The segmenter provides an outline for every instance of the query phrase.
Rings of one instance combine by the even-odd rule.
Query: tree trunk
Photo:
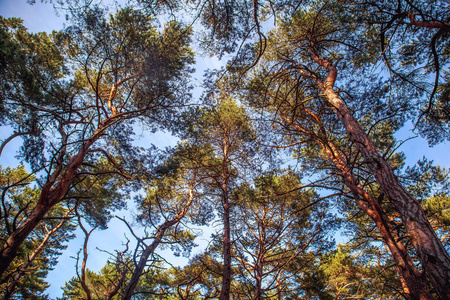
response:
[[[416,250],[422,265],[437,292],[442,299],[450,299],[450,258],[448,254],[430,224],[419,202],[408,193],[401,184],[389,164],[378,152],[375,146],[363,129],[356,120],[348,108],[340,98],[333,88],[337,75],[337,70],[328,60],[318,57],[311,46],[311,56],[314,61],[323,67],[328,70],[329,74],[324,82],[316,77],[314,77],[319,87],[326,99],[333,107],[338,117],[344,126],[351,139],[359,149],[369,168],[388,199],[400,214],[403,223],[411,240],[413,245]]]
[[[16,256],[19,249],[23,242],[34,229],[43,218],[49,210],[50,210],[51,206],[40,204],[38,203],[31,213],[26,219],[8,238],[5,243],[1,252],[0,267],[0,277],[2,276]]]
[[[27,271],[27,270],[33,263],[36,258],[42,251],[46,245],[51,236],[63,226],[67,220],[68,215],[74,210],[70,208],[63,217],[63,219],[56,227],[49,231],[48,231],[46,235],[40,244],[33,252],[28,259],[26,263],[22,266],[17,274],[13,277],[13,281],[8,286],[2,299],[2,300],[6,300],[11,298],[20,279]]]
[[[328,142],[328,147],[322,144],[325,152],[328,157],[332,161],[339,171],[343,179],[344,184],[350,189],[359,207],[373,220],[382,236],[383,241],[390,251],[398,272],[406,298],[410,300],[432,300],[433,298],[430,293],[427,286],[426,281],[417,269],[403,244],[394,237],[390,228],[384,216],[385,215],[378,201],[368,193],[358,184],[356,179],[352,173],[345,160],[332,143]],[[366,202],[362,201],[363,198]]]
[[[133,273],[128,285],[126,287],[123,295],[121,300],[130,300],[133,295],[138,283],[141,276],[147,263],[149,257],[156,249],[158,245],[159,245],[166,230],[169,226],[163,228],[164,224],[158,228],[156,236],[154,241],[150,245],[146,247],[142,254],[138,263]]]
[[[232,274],[231,269],[231,245],[230,222],[230,206],[228,196],[228,166],[227,162],[228,158],[228,146],[226,142],[224,142],[224,149],[223,147],[224,156],[222,164],[222,171],[221,178],[222,182],[221,187],[222,191],[223,217],[224,230],[223,235],[223,268],[222,287],[220,295],[218,300],[229,300],[230,298],[231,278]]]
[[[450,299],[450,258],[448,254],[431,226],[426,216],[424,211],[417,200],[412,197],[403,187],[394,173],[391,167],[385,159],[379,154],[374,145],[354,118],[343,102],[332,89],[328,89],[324,92],[329,101],[335,108],[348,133],[361,152],[375,178],[386,196],[400,214],[403,223],[412,241],[413,245],[417,252],[423,267],[442,299]]]
[[[281,275],[282,273],[280,272],[277,277],[276,280],[277,296],[277,300],[282,300],[283,296],[282,298],[282,291],[283,289],[281,285]]]
[[[125,289],[124,293],[121,300],[130,300],[133,295],[139,281],[147,264],[149,256],[154,252],[161,242],[166,230],[180,221],[182,217],[178,217],[174,219],[165,222],[160,226],[158,227],[154,241],[150,245],[145,248],[134,271],[128,284]]]
[[[255,280],[256,278],[255,287],[255,292],[252,298],[252,300],[258,300],[261,298],[262,294],[262,272],[263,272],[262,268],[262,264],[261,260],[258,260],[258,261],[255,267],[256,267],[255,274],[256,272]]]
[[[255,286],[255,291],[252,300],[257,300],[261,299],[263,291],[262,290],[262,284],[264,268],[264,264],[265,260],[264,256],[266,253],[264,242],[264,238],[266,235],[266,230],[265,217],[266,213],[265,208],[261,222],[263,223],[257,226],[260,226],[260,230],[259,234],[257,260],[254,267],[255,279],[256,279]]]
[[[0,278],[16,256],[19,249],[22,244],[28,236],[45,216],[51,208],[61,200],[68,191],[78,169],[84,160],[90,146],[96,141],[103,130],[104,129],[99,128],[92,138],[84,142],[79,151],[69,162],[67,168],[61,176],[60,172],[62,168],[62,162],[57,166],[47,182],[43,187],[37,205],[35,206],[30,214],[8,238],[2,248],[0,258]]]
[[[424,278],[417,269],[403,244],[398,240],[398,236],[394,238],[393,233],[386,220],[384,212],[376,199],[362,188],[354,176],[347,162],[346,157],[342,155],[335,145],[326,138],[326,132],[319,118],[311,112],[307,111],[313,118],[319,127],[323,137],[321,138],[305,130],[284,114],[282,110],[277,111],[282,119],[288,124],[295,127],[300,133],[308,136],[311,140],[315,140],[323,150],[323,156],[334,164],[343,179],[343,183],[349,188],[353,195],[355,200],[360,208],[373,220],[382,236],[384,243],[388,246],[399,274],[403,289],[407,299],[419,299],[424,300],[433,299],[430,294]]]
[[[230,299],[231,277],[231,249],[230,226],[230,206],[228,201],[228,197],[224,197],[224,201],[223,205],[224,209],[223,222],[224,222],[223,245],[223,271],[222,286],[221,293],[219,299],[222,300],[226,300]]]
[[[184,206],[183,210],[179,211],[174,219],[165,221],[162,225],[158,227],[154,240],[150,245],[146,247],[141,256],[138,263],[124,292],[122,296],[122,300],[130,300],[133,295],[139,281],[147,264],[149,256],[154,252],[161,242],[167,229],[176,224],[186,215],[190,206],[194,200],[195,174],[194,177],[191,181],[189,189],[189,199],[185,206]]]

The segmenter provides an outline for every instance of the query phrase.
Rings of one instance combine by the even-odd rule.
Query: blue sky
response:
[[[53,30],[62,28],[65,21],[65,16],[61,13],[59,17],[56,14],[51,3],[42,3],[38,0],[32,5],[27,4],[26,0],[0,0],[0,15],[7,17],[18,17],[24,19],[24,24],[30,31],[35,32],[46,31],[50,32]]]
[[[65,20],[64,12],[55,12],[52,3],[42,3],[38,0],[34,5],[27,4],[26,0],[0,0],[0,15],[4,17],[18,17],[24,20],[24,25],[32,32],[48,31],[63,29]],[[95,231],[91,236],[88,249],[89,254],[88,267],[97,272],[106,262],[108,255],[98,249],[105,250],[112,252],[123,250],[123,244],[126,240],[125,235],[134,243],[132,236],[122,222],[117,219],[113,219],[108,225],[108,229],[104,231]],[[47,278],[47,282],[51,284],[50,288],[47,291],[50,295],[52,299],[62,296],[61,286],[75,275],[75,258],[82,244],[84,236],[80,229],[76,231],[77,237],[69,243],[68,247],[58,259],[59,263],[57,265]],[[15,167],[21,163],[15,158],[17,149],[21,146],[21,142],[20,138],[16,138],[6,146],[0,159],[0,164],[4,167],[10,166]],[[161,147],[176,145],[177,139],[169,135],[161,133],[150,134],[141,135],[143,142],[149,140]],[[198,57],[196,66],[197,74],[203,74],[203,71],[208,68],[218,68],[221,64],[219,60],[215,58]],[[186,264],[187,259],[175,257],[169,253],[171,251],[165,251],[164,257],[176,265]],[[126,211],[117,212],[117,215],[124,217],[131,222],[131,215],[133,208],[132,202]],[[196,242],[204,247],[206,246],[211,230],[206,230],[204,237],[200,237]],[[12,133],[7,127],[0,130],[0,140],[4,140]],[[197,98],[200,94],[200,86],[201,75],[194,79],[197,87],[194,93]]]
[[[47,31],[51,31],[55,29],[62,29],[64,25],[65,19],[64,13],[60,13],[60,17],[56,15],[51,3],[42,3],[38,0],[36,4],[32,5],[27,4],[25,0],[0,0],[0,15],[7,17],[19,17],[24,20],[24,24],[31,32]],[[97,270],[104,265],[107,258],[105,254],[95,249],[98,248],[111,251],[115,249],[121,250],[124,237],[125,228],[120,220],[113,220],[109,225],[108,231],[99,231],[94,233],[91,238],[89,264],[90,268]],[[448,143],[441,144],[429,149],[426,141],[421,138],[416,138],[407,142],[398,149],[406,153],[406,158],[407,165],[411,165],[424,156],[434,160],[435,163],[446,167],[450,167],[450,148]],[[75,260],[69,257],[75,256],[80,246],[81,239],[79,238],[72,242],[59,260],[60,262],[48,277],[48,281],[52,286],[48,291],[52,297],[61,296],[60,286],[75,274]],[[0,158],[0,163],[4,166],[17,166],[19,163],[14,157],[21,141],[17,138],[5,148],[4,153]],[[207,67],[213,68],[222,65],[216,58],[197,57],[197,74],[201,74]],[[160,135],[153,136],[152,140],[159,140],[164,145],[176,143],[176,139],[166,135]],[[406,127],[399,131],[396,137],[403,139],[415,135]],[[0,139],[3,140],[10,134],[7,128],[0,130]],[[124,212],[120,215],[125,215],[128,213]],[[132,237],[127,231],[127,236]],[[77,232],[80,237],[83,235]]]

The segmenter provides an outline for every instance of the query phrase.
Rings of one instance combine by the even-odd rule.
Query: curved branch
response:
[[[21,132],[15,132],[1,143],[0,148],[0,157],[2,154],[2,152],[7,144],[12,140],[17,137],[29,134],[31,134],[35,131],[29,130],[31,131]]]
[[[437,39],[443,35],[444,31],[441,29],[434,35],[431,41],[431,48],[433,56],[434,67],[436,71],[434,86],[428,102],[428,106],[426,110],[422,112],[417,121],[415,125],[415,127],[416,127],[423,116],[430,113],[431,110],[433,105],[433,99],[437,91],[439,81],[440,71],[440,67],[439,58],[436,49],[436,43]]]

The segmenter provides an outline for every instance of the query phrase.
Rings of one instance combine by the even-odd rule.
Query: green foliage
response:
[[[165,25],[162,31],[158,32],[153,25],[153,18],[130,8],[120,10],[108,20],[103,16],[104,12],[97,7],[88,12],[78,20],[79,25],[71,27],[64,36],[63,40],[68,50],[77,62],[81,62],[76,78],[79,83],[94,92],[109,90],[112,84],[123,81],[120,92],[116,97],[114,106],[118,109],[126,103],[126,109],[127,113],[134,112],[137,116],[144,115],[151,117],[145,120],[151,122],[160,117],[154,125],[159,126],[170,114],[158,114],[163,104],[168,108],[177,105],[182,105],[188,98],[186,93],[189,89],[186,78],[192,70],[186,66],[194,62],[193,53],[189,46],[191,31],[176,22],[170,22]],[[90,86],[94,81],[99,83],[96,87]],[[135,84],[133,79],[138,79],[140,84]],[[88,73],[84,70],[88,66]]]
[[[71,217],[66,215],[67,208],[61,205],[55,207],[48,215],[49,219],[44,223],[38,226],[22,245],[13,264],[11,264],[1,279],[0,284],[1,289],[5,291],[14,281],[16,285],[15,291],[10,295],[16,297],[22,297],[25,299],[41,299],[45,298],[44,290],[49,286],[44,280],[50,270],[56,265],[61,250],[65,249],[68,241],[73,237],[72,233],[75,227],[69,220],[56,232],[46,237],[64,218]],[[10,235],[31,212],[32,206],[37,200],[40,193],[40,189],[32,185],[35,179],[34,175],[28,173],[23,165],[16,168],[0,168],[1,205],[0,212],[0,220],[1,224],[0,237],[3,241]]]
[[[108,260],[106,263],[98,273],[92,271],[88,269],[86,271],[86,283],[92,293],[92,299],[105,299],[109,294],[116,286],[119,282],[121,276],[116,265]],[[63,288],[64,293],[62,299],[86,299],[86,293],[83,288],[78,277],[74,277],[68,281]],[[110,299],[112,300],[121,299],[120,293],[115,296]]]
[[[207,163],[209,159],[209,154],[205,149],[198,145],[189,145],[185,143],[180,143],[165,161],[155,169],[155,176],[148,181],[145,190],[145,196],[137,196],[136,198],[139,208],[138,220],[142,225],[156,227],[165,221],[177,218],[181,211],[186,210],[182,221],[200,226],[207,225],[213,217],[212,209],[206,201],[202,201],[203,190],[207,175],[204,169],[204,163]],[[173,232],[167,235],[176,237],[186,241],[190,240],[189,236],[193,239],[192,233],[188,231],[182,231],[183,226],[179,225],[177,227],[178,232]]]
[[[0,18],[0,59],[2,72],[0,72],[0,120],[2,125],[7,125],[13,128],[16,133],[23,135],[24,143],[21,149],[21,154],[25,161],[29,162],[34,169],[42,167],[44,158],[42,153],[46,138],[43,134],[42,122],[48,112],[39,112],[41,108],[46,107],[52,109],[58,104],[58,98],[63,96],[62,94],[67,93],[69,97],[73,94],[70,87],[60,80],[68,74],[67,66],[61,50],[55,43],[56,33],[49,34],[41,33],[34,34],[28,33],[21,20],[16,18],[8,19]]]
[[[184,122],[187,128],[184,136],[188,142],[194,145],[201,145],[203,151],[209,153],[204,157],[210,160],[202,163],[209,174],[212,178],[217,178],[227,173],[225,180],[236,179],[239,175],[239,169],[242,170],[248,166],[250,170],[254,165],[251,161],[257,159],[256,154],[258,150],[258,146],[255,142],[255,132],[248,116],[244,108],[233,99],[229,98],[223,94],[218,96],[217,105],[210,107],[194,111],[190,111]]]
[[[175,22],[169,22],[161,32],[157,31],[148,16],[128,8],[121,9],[107,21],[102,11],[97,8],[87,10],[77,24],[62,32],[29,34],[17,19],[9,20],[1,19],[2,31],[2,61],[8,61],[1,66],[6,71],[1,73],[1,94],[4,124],[11,126],[15,131],[12,137],[21,136],[25,139],[20,157],[31,165],[34,171],[43,170],[43,177],[38,181],[42,188],[32,200],[23,197],[23,201],[29,201],[19,212],[21,216],[15,219],[13,227],[4,237],[13,236],[19,231],[19,225],[41,226],[50,225],[47,221],[40,225],[33,225],[44,218],[44,213],[53,218],[53,210],[61,212],[73,205],[78,205],[91,224],[106,226],[110,211],[123,207],[125,198],[122,188],[130,192],[133,186],[123,184],[125,178],[130,181],[133,173],[140,176],[146,172],[143,161],[149,157],[138,157],[142,150],[132,145],[134,120],[139,119],[153,130],[167,126],[190,97],[188,93],[190,86],[185,82],[192,71],[187,65],[193,63],[193,53],[188,46],[190,39],[190,30]],[[23,240],[22,236],[11,245],[1,247],[15,249]]]
[[[162,242],[178,255],[189,256],[198,232],[190,226],[209,225],[218,211],[220,216],[226,210],[219,205],[230,203],[233,264],[232,294],[237,298],[245,298],[256,292],[257,262],[261,264],[263,296],[271,300],[283,295],[287,299],[376,299],[401,298],[401,287],[391,261],[370,218],[355,206],[355,197],[343,182],[343,173],[330,160],[329,150],[343,160],[359,186],[376,198],[395,238],[409,241],[398,214],[386,200],[361,154],[318,87],[330,73],[311,53],[324,58],[336,68],[338,73],[335,90],[413,196],[420,201],[441,240],[449,248],[450,203],[447,170],[433,165],[425,159],[414,167],[403,170],[404,154],[395,152],[394,133],[408,121],[414,121],[416,129],[433,144],[449,139],[449,23],[449,7],[436,0],[363,1],[246,1],[163,1],[141,0],[139,9],[123,8],[110,15],[98,4],[72,11],[71,25],[62,32],[30,34],[19,19],[0,18],[0,124],[11,127],[14,135],[24,138],[20,156],[35,171],[44,170],[41,179],[28,174],[23,167],[0,169],[2,240],[6,239],[30,214],[45,187],[69,180],[64,196],[56,200],[45,221],[39,224],[21,247],[16,259],[1,280],[2,288],[10,284],[47,233],[76,205],[91,226],[106,228],[112,211],[123,208],[131,193],[137,191],[138,218],[139,224],[153,228],[151,238],[161,225],[176,218],[189,206],[181,220],[167,230]],[[187,266],[163,271],[148,267],[137,288],[136,299],[192,299],[218,297],[223,269],[219,235],[215,234],[209,249],[191,259]],[[212,88],[205,97],[205,105],[181,112],[191,99],[189,77],[193,71],[194,53],[189,46],[194,27],[171,21],[159,27],[156,12],[178,12],[181,6],[194,6],[204,30],[197,38],[202,47],[216,56],[239,51],[218,83],[212,75],[207,78]],[[33,264],[24,271],[18,283],[15,297],[44,299],[45,277],[75,227],[69,220],[48,242]],[[337,227],[339,219],[330,217],[328,200],[320,200],[316,190],[301,189],[300,175],[314,174],[315,186],[337,194],[330,198],[344,218],[350,242],[334,250],[325,236]],[[144,131],[169,130],[184,138],[167,158],[157,157],[150,146],[146,149],[136,147],[133,138],[140,125]],[[108,262],[98,273],[88,270],[86,283],[98,299],[104,299],[122,276],[114,263]],[[278,151],[280,162],[287,155],[296,159],[298,170],[261,172],[272,167],[271,151],[261,144],[269,144]],[[82,299],[85,294],[78,275],[64,287],[66,299]],[[131,258],[127,257],[127,281],[133,270]],[[274,21],[275,28],[266,34],[267,20]],[[404,242],[411,257],[417,256]],[[256,112],[260,114],[260,123],[255,122]],[[196,199],[189,205],[191,192]],[[119,299],[123,286],[113,299]],[[77,165],[70,163],[81,157]]]
[[[400,282],[392,276],[396,273],[380,264],[380,258],[367,251],[363,254],[351,251],[351,248],[340,245],[336,250],[324,255],[321,259],[320,270],[325,276],[327,284],[326,291],[336,299],[344,299],[348,297],[359,299],[388,299],[400,289]]]
[[[89,10],[64,32],[29,34],[18,19],[7,20],[2,18],[2,61],[6,61],[0,82],[2,86],[1,101],[3,123],[8,125],[24,136],[25,142],[21,156],[36,169],[47,165],[58,153],[62,146],[68,144],[69,157],[87,139],[99,132],[112,141],[101,146],[109,150],[131,155],[132,122],[126,120],[140,117],[152,130],[169,126],[176,113],[189,99],[189,85],[186,81],[192,70],[187,66],[194,62],[192,50],[188,47],[191,31],[175,22],[169,22],[160,33],[152,24],[152,18],[129,8],[121,9],[107,20],[99,8]],[[107,126],[99,131],[95,124],[104,122],[114,116]]]
[[[220,291],[221,279],[220,277],[223,267],[220,263],[213,258],[207,250],[205,252],[198,254],[191,258],[187,265],[183,267],[176,267],[167,271],[166,272],[166,281],[159,281],[160,289],[164,290],[166,294],[177,294],[181,297],[187,297],[184,299],[197,299],[202,297],[209,298],[219,297]]]
[[[423,205],[424,208],[431,220],[435,222],[437,227],[442,227],[448,229],[450,225],[450,198],[448,194],[439,194],[429,197]],[[445,239],[447,240],[448,238],[446,235]]]
[[[115,168],[107,161],[100,156],[95,164],[87,164],[82,167],[77,178],[72,187],[65,196],[63,201],[78,206],[78,210],[82,213],[84,219],[92,226],[99,226],[103,229],[107,228],[107,223],[112,217],[111,212],[122,209],[126,207],[126,203],[131,197],[127,192],[130,188],[130,183],[124,177],[117,176]]]
[[[449,233],[450,219],[449,210],[450,206],[449,197],[450,189],[449,174],[449,170],[439,166],[433,165],[433,162],[428,160],[424,157],[423,159],[418,161],[416,165],[406,168],[405,172],[404,179],[408,184],[409,191],[421,201],[421,204],[424,209],[431,224],[444,245],[448,250],[449,246]]]
[[[303,287],[295,285],[291,278],[301,273],[309,273],[310,257],[330,250],[334,242],[327,236],[337,227],[331,215],[326,213],[328,204],[326,199],[321,199],[311,189],[302,188],[299,176],[291,172],[285,172],[280,174],[266,174],[255,178],[254,188],[245,185],[234,191],[236,222],[234,233],[235,247],[235,257],[240,264],[238,281],[241,286],[235,288],[235,297],[240,298],[255,297],[259,285],[261,292],[260,298],[278,294],[282,297],[297,293],[302,293]]]

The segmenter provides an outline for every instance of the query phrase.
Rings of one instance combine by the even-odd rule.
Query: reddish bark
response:
[[[106,128],[115,122],[115,117],[110,117],[100,124],[95,133],[81,145],[76,155],[72,157],[67,166],[66,170],[62,171],[63,166],[60,160],[54,171],[42,189],[38,202],[30,214],[8,238],[3,246],[0,255],[0,275],[1,277],[16,256],[17,252],[22,244],[28,236],[45,216],[53,206],[57,204],[62,199],[69,189],[75,177],[76,172],[81,165],[91,146],[102,134]],[[65,154],[64,150],[61,154]]]
[[[348,187],[354,196],[358,206],[373,220],[382,237],[384,243],[389,248],[401,280],[403,289],[407,299],[416,300],[429,300],[434,298],[430,294],[424,278],[417,269],[403,244],[397,238],[393,236],[393,232],[386,220],[385,215],[378,201],[371,195],[365,191],[354,176],[350,167],[346,159],[335,146],[332,142],[328,141],[326,137],[326,132],[319,118],[314,114],[308,110],[304,109],[314,120],[319,127],[323,137],[321,138],[304,130],[292,120],[286,117],[281,110],[279,112],[280,116],[289,124],[293,126],[300,132],[307,135],[321,146],[325,158],[333,162],[343,179],[343,183]]]
[[[13,280],[9,285],[5,291],[5,293],[2,298],[2,300],[6,300],[11,298],[14,293],[16,287],[23,275],[27,272],[29,267],[31,267],[33,263],[37,257],[42,251],[46,245],[52,235],[56,232],[64,225],[67,220],[68,215],[73,211],[73,207],[63,216],[63,220],[49,232],[47,229],[47,233],[42,241],[29,257],[27,261],[20,269],[18,273],[14,275]]]
[[[407,14],[410,21],[410,24],[418,27],[422,27],[430,29],[434,29],[435,28],[440,29],[446,32],[450,32],[450,24],[446,22],[438,21],[420,21],[416,20],[415,14],[412,12],[408,12]]]
[[[224,155],[222,165],[221,183],[222,193],[223,215],[223,223],[224,227],[223,238],[223,270],[222,285],[221,292],[219,298],[221,300],[229,300],[230,298],[231,280],[232,276],[231,265],[231,244],[230,221],[230,205],[228,195],[228,176],[229,178],[228,169],[228,144],[226,140],[224,142],[223,153]]]
[[[397,238],[393,236],[393,232],[386,220],[385,215],[378,201],[371,195],[364,190],[358,183],[351,170],[343,157],[335,148],[333,144],[329,142],[327,146],[323,145],[325,153],[338,169],[343,179],[344,183],[351,191],[358,205],[373,221],[381,234],[383,241],[390,251],[398,272],[406,298],[412,300],[432,300],[433,298],[430,293],[426,284],[426,281],[417,269],[403,244]]]
[[[262,294],[262,286],[263,266],[263,255],[260,254],[259,259],[258,257],[258,262],[255,266],[255,280],[256,278],[255,286],[255,290],[252,300],[257,300],[261,298]]]
[[[373,143],[353,116],[349,109],[334,90],[334,85],[337,75],[337,69],[327,60],[318,56],[315,52],[312,43],[310,53],[313,60],[328,71],[328,75],[324,81],[314,76],[313,77],[326,99],[333,107],[338,117],[346,129],[348,134],[360,151],[370,170],[386,196],[400,214],[403,223],[411,240],[413,245],[416,250],[423,267],[434,287],[442,299],[450,299],[450,258],[448,254],[431,226],[419,202],[408,193],[395,175],[392,168],[386,160],[381,156]]]
[[[3,247],[0,258],[0,277],[6,271],[10,264],[14,259],[20,246],[26,238],[44,217],[51,207],[52,206],[44,205],[38,203],[26,220],[20,225],[18,229],[13,232],[8,238]]]
[[[174,219],[167,220],[161,225],[157,229],[153,242],[145,248],[134,271],[128,284],[122,296],[122,300],[131,300],[140,278],[142,275],[147,264],[149,256],[154,252],[161,242],[167,229],[168,229],[178,223],[187,213],[189,208],[194,200],[195,177],[190,181],[189,192],[189,199],[183,209],[179,211]]]

